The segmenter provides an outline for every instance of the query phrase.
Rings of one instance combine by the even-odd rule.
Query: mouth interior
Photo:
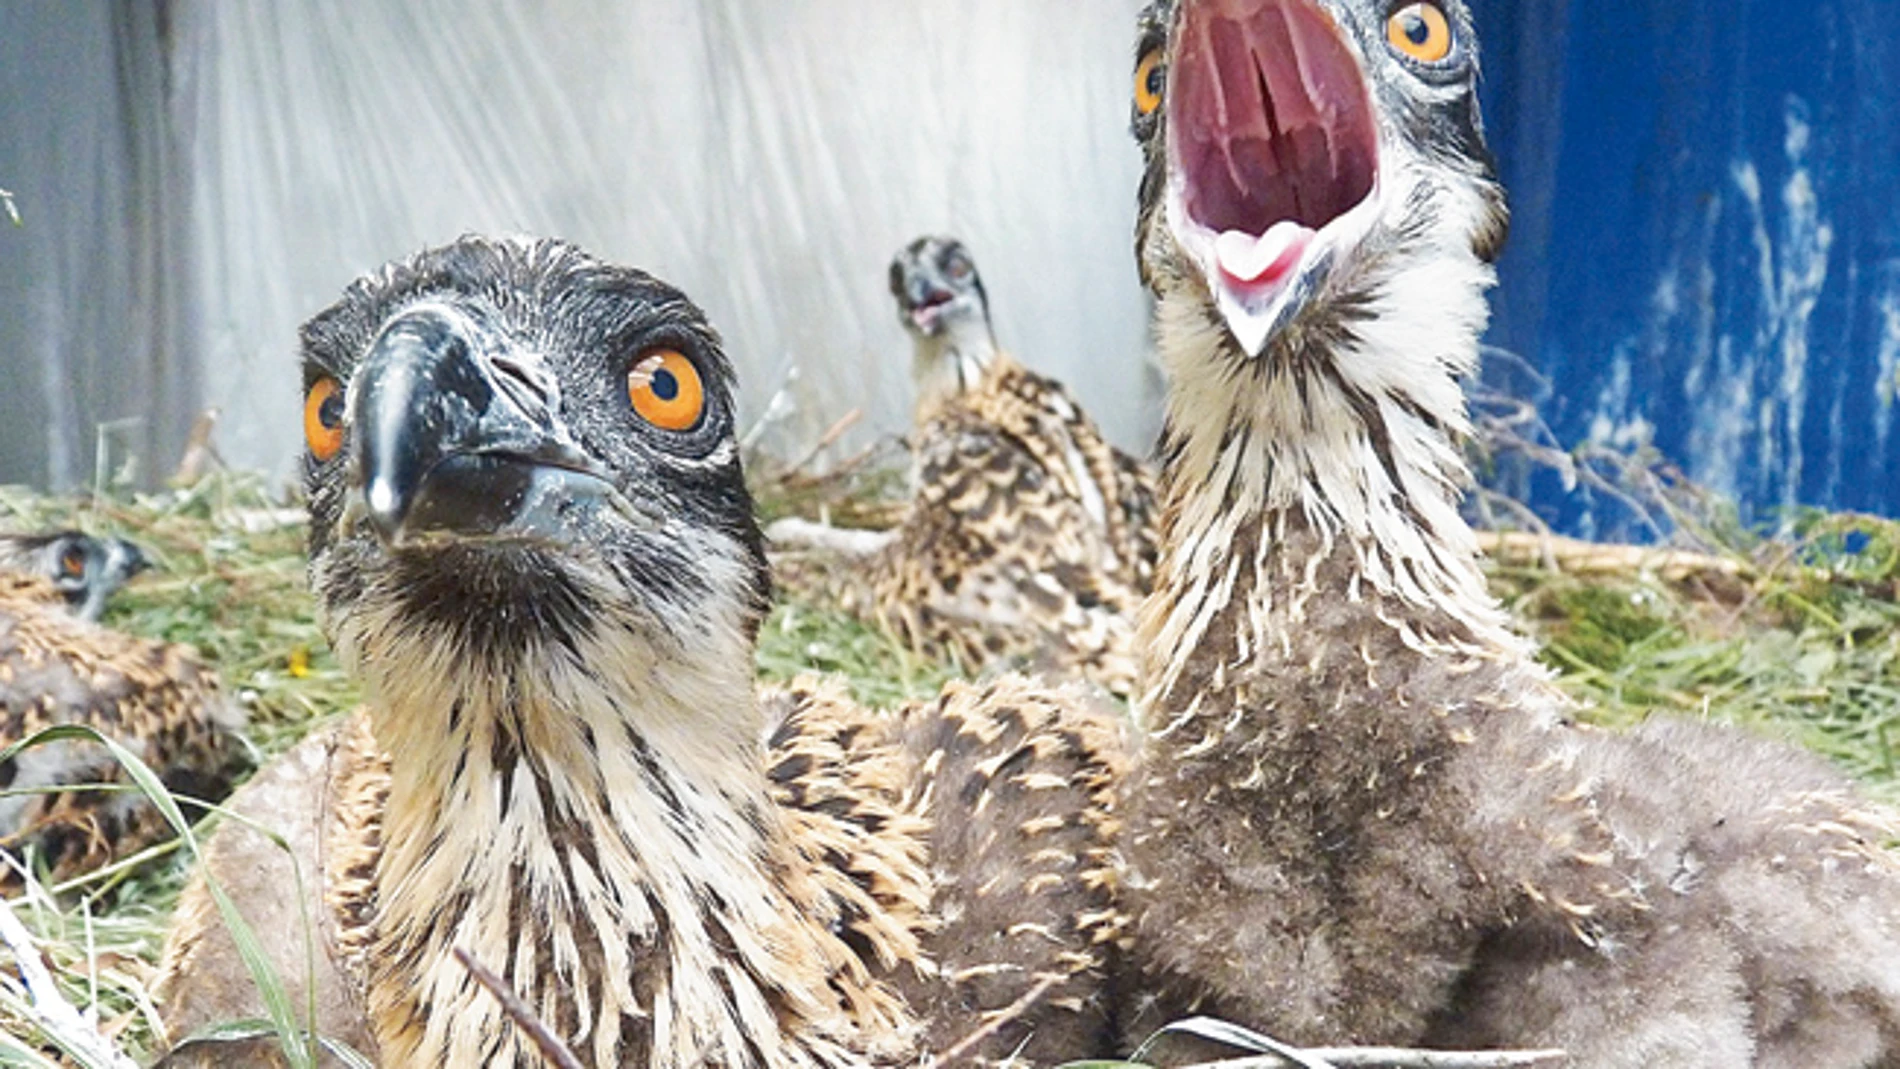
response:
[[[933,290],[913,306],[913,311],[922,311],[938,309],[954,300],[954,295],[945,290]]]
[[[1378,139],[1364,79],[1334,20],[1310,0],[1201,0],[1186,5],[1171,76],[1169,125],[1187,213],[1193,222],[1219,235],[1230,233],[1261,237],[1283,222],[1316,232],[1364,201],[1374,191]]]

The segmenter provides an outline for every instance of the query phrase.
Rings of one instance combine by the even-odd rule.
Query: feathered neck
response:
[[[338,645],[366,677],[373,731],[392,764],[384,820],[367,1004],[387,1063],[534,1067],[539,1057],[450,954],[461,947],[501,975],[586,1063],[601,1066],[825,1066],[857,1064],[847,1047],[849,1029],[824,967],[837,963],[832,941],[783,890],[793,852],[764,782],[760,716],[750,676],[751,644],[738,622],[705,621],[686,649],[643,641],[615,620],[572,642],[527,649],[511,665],[471,665],[459,645],[392,617],[348,630],[358,637]]]
[[[913,375],[917,389],[916,413],[919,424],[944,403],[978,385],[986,371],[996,362],[999,352],[990,323],[983,315],[971,314],[951,319],[942,332],[932,335],[914,335]]]
[[[1486,589],[1474,534],[1457,510],[1468,475],[1459,444],[1470,429],[1459,377],[1475,367],[1492,271],[1466,249],[1454,245],[1433,256],[1388,255],[1361,263],[1357,277],[1335,277],[1329,291],[1357,293],[1282,330],[1257,359],[1244,356],[1200,295],[1184,287],[1164,291],[1157,308],[1158,345],[1171,386],[1161,447],[1164,514],[1162,569],[1143,618],[1148,706],[1168,697],[1188,657],[1219,622],[1247,650],[1312,645],[1305,605],[1313,598],[1346,599],[1363,625],[1391,628],[1419,653],[1460,651],[1490,658],[1528,658],[1529,650]]]

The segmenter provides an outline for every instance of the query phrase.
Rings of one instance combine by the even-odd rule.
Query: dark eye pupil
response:
[[[319,407],[318,418],[321,424],[327,429],[335,429],[341,426],[344,414],[344,401],[341,393],[334,393],[326,397]]]
[[[1162,93],[1164,86],[1164,81],[1162,68],[1158,64],[1150,68],[1146,80],[1146,90],[1150,95],[1158,97]]]
[[[1405,22],[1403,29],[1404,34],[1414,45],[1423,46],[1427,44],[1431,36],[1431,27],[1425,18],[1420,14],[1412,13],[1404,16]]]
[[[670,370],[660,369],[654,372],[651,380],[650,387],[655,396],[663,401],[670,402],[676,399],[680,392],[680,386],[677,378]]]

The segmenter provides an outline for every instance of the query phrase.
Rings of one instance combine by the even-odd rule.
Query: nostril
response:
[[[495,356],[490,359],[490,366],[496,374],[497,385],[525,410],[552,408],[555,391],[553,380],[542,370],[508,356]]]

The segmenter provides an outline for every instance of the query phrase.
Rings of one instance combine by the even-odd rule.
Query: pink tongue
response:
[[[1277,282],[1298,264],[1315,231],[1289,220],[1282,220],[1257,237],[1238,230],[1227,230],[1219,235],[1215,243],[1216,257],[1222,272],[1236,283],[1251,284]]]

